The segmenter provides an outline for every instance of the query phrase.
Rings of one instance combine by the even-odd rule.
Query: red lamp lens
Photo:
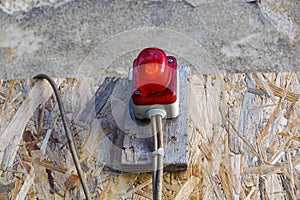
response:
[[[165,66],[161,64],[157,63],[150,63],[140,66],[138,66],[138,73],[144,77],[146,79],[150,80],[154,80],[158,78],[163,74],[165,70]]]
[[[134,62],[133,67],[133,91],[132,98],[135,105],[143,105],[166,104],[170,104],[175,102],[177,98],[176,92],[177,84],[177,65],[176,58],[172,56],[166,56],[163,50],[156,48],[147,48],[140,52],[137,58]],[[168,59],[170,60],[168,63]]]
[[[165,89],[168,85],[171,79],[168,65],[167,61],[167,57],[164,52],[160,49],[154,48],[147,48],[142,51],[139,55],[136,61],[136,71],[138,87],[142,87],[146,89],[146,90],[155,91],[161,91]]]

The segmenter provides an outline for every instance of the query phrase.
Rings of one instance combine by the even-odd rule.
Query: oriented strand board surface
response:
[[[300,158],[299,149],[300,143],[299,126],[300,106],[299,102],[300,86],[299,73],[274,73],[260,74],[192,75],[190,79],[190,93],[188,139],[189,151],[189,168],[187,172],[173,173],[164,172],[163,193],[164,199],[299,199],[300,171]],[[116,145],[122,139],[122,130],[115,127],[122,127],[122,117],[117,118],[115,114],[107,115],[103,114],[105,110],[115,106],[123,113],[122,101],[107,98],[115,89],[113,83],[119,79],[105,79],[84,78],[80,79],[66,79],[60,84],[60,88],[67,113],[67,117],[71,124],[81,161],[94,199],[151,199],[151,173],[126,173],[114,168],[120,160],[121,156],[116,149],[123,148]],[[14,149],[17,153],[12,164],[5,169],[1,168],[0,187],[0,197],[4,199],[34,199],[38,198],[57,199],[83,199],[83,194],[66,142],[55,98],[51,96],[46,102],[39,105],[27,123],[21,139]],[[37,83],[30,80],[16,80],[4,81],[0,80],[0,125],[0,137],[11,123],[15,123],[14,119],[19,115],[26,103],[31,102],[28,98]],[[108,105],[96,104],[89,107],[96,98],[102,98]],[[85,112],[96,107],[103,112],[87,112]]]

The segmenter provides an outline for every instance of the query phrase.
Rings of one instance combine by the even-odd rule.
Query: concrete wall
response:
[[[99,1],[94,0],[72,1],[53,0],[35,1],[21,1],[1,0],[0,5],[0,78],[4,79],[19,78],[29,78],[38,73],[47,73],[55,77],[111,76],[109,75],[125,76],[134,58],[141,49],[150,46],[157,46],[178,57],[180,65],[190,65],[193,69],[193,73],[223,73],[263,71],[295,71],[300,69],[299,57],[300,53],[299,41],[300,1],[286,1],[264,0],[257,2],[242,0],[171,0],[167,1],[157,0],[139,1],[135,0]]]

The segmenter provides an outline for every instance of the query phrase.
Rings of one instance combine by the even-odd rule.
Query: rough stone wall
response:
[[[139,1],[135,0],[98,1],[94,0],[90,1],[50,0],[38,1],[34,0],[21,1],[1,0],[0,5],[0,78],[4,79],[19,78],[29,78],[38,73],[47,73],[55,77],[81,77],[88,76],[92,77],[117,75],[126,76],[134,58],[141,49],[150,46],[157,46],[178,57],[180,65],[189,65],[194,69],[192,73],[224,73],[268,71],[297,71],[300,67],[299,56],[300,52],[299,37],[299,25],[300,5],[299,1],[286,1],[264,0],[259,1],[233,0],[187,0],[183,1],[179,0],[162,1],[158,0]]]

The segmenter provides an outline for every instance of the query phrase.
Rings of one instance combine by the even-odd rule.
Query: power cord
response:
[[[157,116],[152,116],[151,119],[151,129],[153,137],[153,158],[152,181],[152,182],[153,200],[155,200],[157,195],[157,168],[158,158],[157,160],[158,155],[156,154],[154,154],[158,149],[157,134],[156,117]]]
[[[156,108],[152,110],[148,114],[151,121],[151,129],[153,136],[153,140],[154,144],[153,145],[153,163],[152,182],[153,196],[153,200],[161,200],[162,198],[162,192],[163,170],[163,165],[164,163],[163,156],[164,158],[163,139],[162,118],[166,116],[166,114],[165,110],[158,108]]]
[[[87,200],[91,200],[91,196],[85,179],[84,174],[80,166],[79,160],[75,146],[74,139],[73,141],[73,136],[69,127],[66,122],[65,118],[65,114],[63,106],[57,87],[55,83],[48,75],[44,74],[38,74],[38,75],[33,78],[36,79],[43,79],[47,80],[50,84],[55,94],[58,104],[63,124],[67,137],[68,143],[73,160],[84,192]]]

